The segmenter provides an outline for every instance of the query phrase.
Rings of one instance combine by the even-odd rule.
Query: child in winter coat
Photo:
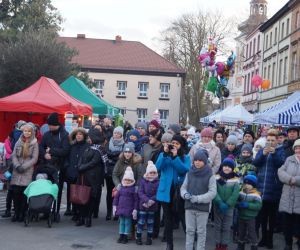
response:
[[[261,198],[260,193],[256,190],[257,180],[256,176],[252,175],[246,175],[243,182],[243,187],[239,194],[239,197],[237,206],[239,210],[239,218],[238,223],[239,233],[238,246],[237,250],[244,250],[245,248],[246,236],[251,246],[251,250],[258,250],[258,244],[257,235],[255,229],[255,220],[258,213],[262,206],[262,202]]]
[[[214,202],[215,229],[216,246],[215,250],[227,250],[230,239],[230,229],[233,219],[233,210],[236,204],[239,194],[240,187],[239,184],[239,179],[233,171],[235,167],[235,162],[230,158],[225,158],[220,167],[219,173],[216,177],[217,181],[217,193],[216,197],[213,202]]]
[[[237,162],[238,163],[234,171],[238,176],[242,178],[247,175],[251,174],[252,175],[256,175],[256,167],[252,164],[253,158],[252,145],[250,144],[244,144],[241,149],[241,152]]]
[[[194,156],[194,161],[192,167],[187,174],[183,184],[181,187],[181,195],[185,202],[186,231],[186,250],[193,250],[194,248],[195,233],[197,233],[197,246],[196,250],[205,250],[206,232],[206,227],[209,213],[211,205],[211,202],[216,195],[216,181],[211,168],[208,164],[208,152],[205,150],[199,149]]]
[[[130,234],[132,225],[132,217],[135,221],[137,218],[137,205],[138,201],[137,194],[135,190],[135,181],[133,172],[131,167],[127,167],[124,174],[122,181],[121,187],[114,199],[113,204],[113,215],[119,216],[119,232],[120,236],[117,242],[125,244],[128,242],[128,235]]]
[[[154,223],[154,215],[158,208],[156,200],[156,195],[158,187],[159,182],[158,177],[158,173],[156,167],[152,161],[148,161],[148,166],[147,164],[146,172],[141,180],[139,184],[138,193],[139,203],[138,222],[137,226],[136,243],[138,245],[142,245],[142,234],[144,226],[147,222],[147,238],[146,245],[152,245],[152,238]]]

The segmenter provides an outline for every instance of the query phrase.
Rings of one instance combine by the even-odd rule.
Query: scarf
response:
[[[245,157],[245,156],[240,155],[238,162],[241,164],[250,163],[252,163],[252,156]]]
[[[153,181],[157,179],[158,177],[158,173],[153,177],[148,176],[146,173],[145,173],[143,177],[148,181],[152,182]]]
[[[221,185],[227,184],[226,183],[226,181],[229,179],[231,179],[237,176],[236,175],[233,171],[231,173],[227,174],[226,174],[222,171],[219,172],[219,173],[221,177],[222,178],[219,178],[217,182]]]
[[[107,168],[108,162],[108,160],[109,162],[108,157],[106,153],[102,148],[101,145],[97,144],[93,144],[89,147],[93,150],[95,150],[99,152],[104,166],[105,175],[107,172]]]
[[[122,152],[123,150],[124,143],[125,143],[123,138],[119,139],[115,139],[112,137],[109,142],[109,150],[112,152]]]
[[[211,172],[212,172],[211,166],[210,168],[208,164],[207,163],[204,167],[200,168],[196,168],[193,163],[191,170],[190,168],[191,175],[192,174],[196,176],[205,176],[209,174]]]

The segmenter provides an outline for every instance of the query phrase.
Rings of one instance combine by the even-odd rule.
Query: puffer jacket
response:
[[[288,157],[285,162],[283,166],[278,169],[278,176],[280,180],[283,184],[282,194],[280,200],[279,211],[284,212],[291,214],[300,214],[300,163],[298,159],[297,159],[295,155],[291,155],[293,156]],[[296,184],[293,186],[289,185],[292,176],[296,179]]]
[[[22,156],[22,154],[24,142],[21,135],[21,137],[20,138],[15,145],[14,150],[12,154],[13,172],[11,181],[11,185],[24,186],[28,186],[32,179],[35,164],[37,163],[39,154],[39,147],[36,138],[33,138],[30,143],[29,148],[29,157],[25,159]],[[16,167],[20,166],[25,171],[22,173],[17,172]]]
[[[255,159],[254,158],[253,164],[257,169],[257,177],[258,181],[257,188],[261,193],[263,201],[279,202],[281,194],[282,188],[282,184],[279,180],[277,172],[278,170],[283,164],[285,160],[285,155],[283,147],[277,147],[274,154],[268,154],[267,156],[263,155],[263,148],[258,152]]]
[[[189,153],[190,157],[190,161],[193,162],[194,156],[198,149],[201,148],[205,149],[208,151],[209,155],[209,164],[212,168],[213,172],[213,174],[216,174],[218,171],[221,164],[221,154],[220,149],[216,146],[214,142],[212,140],[210,143],[204,144],[202,142],[198,141],[191,149]]]

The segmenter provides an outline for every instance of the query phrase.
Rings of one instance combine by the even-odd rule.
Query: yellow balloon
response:
[[[269,88],[270,86],[270,80],[265,80],[267,79],[263,80],[262,85],[261,83],[261,88],[265,90]]]

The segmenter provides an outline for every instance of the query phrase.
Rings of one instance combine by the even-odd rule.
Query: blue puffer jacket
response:
[[[175,188],[177,184],[182,184],[184,180],[186,174],[190,168],[191,164],[189,155],[185,155],[183,160],[178,156],[174,158],[170,157],[163,152],[160,154],[156,163],[157,170],[160,172],[160,180],[156,198],[157,196],[158,201],[166,202],[170,202],[170,192],[172,184]]]
[[[283,147],[277,147],[274,154],[269,154],[266,156],[263,155],[263,148],[258,152],[255,159],[254,159],[253,163],[257,168],[257,176],[258,180],[257,189],[261,192],[262,196],[262,200],[277,202],[279,202],[281,196],[282,188],[282,184],[279,179],[277,173],[279,168],[284,164],[285,160],[285,155]]]

